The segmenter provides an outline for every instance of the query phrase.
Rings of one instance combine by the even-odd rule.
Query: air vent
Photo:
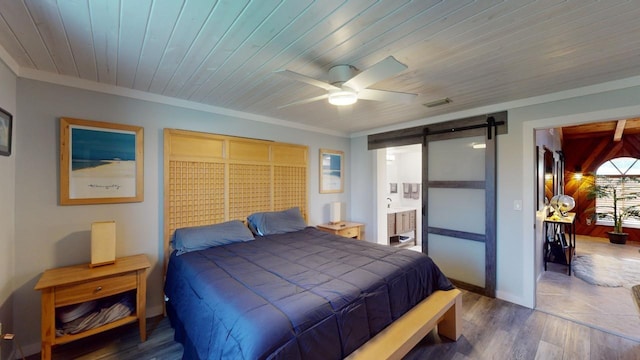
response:
[[[424,103],[423,106],[430,108],[439,106],[451,103],[452,101],[452,100],[448,98],[444,98],[442,99],[436,100],[428,103]]]

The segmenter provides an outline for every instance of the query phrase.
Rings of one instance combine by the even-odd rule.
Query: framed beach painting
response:
[[[12,115],[0,107],[0,155],[9,156],[11,153],[12,127]]]
[[[97,204],[139,202],[143,201],[143,127],[69,118],[60,118],[60,205]]]
[[[320,193],[336,193],[343,192],[344,174],[344,153],[341,151],[324,149],[320,149],[320,170],[319,168],[320,176]]]

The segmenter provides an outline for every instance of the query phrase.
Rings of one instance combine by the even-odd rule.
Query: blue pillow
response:
[[[286,233],[301,230],[307,227],[304,219],[301,214],[299,208],[296,207],[285,210],[276,212],[262,212],[251,214],[247,219],[251,230],[258,235],[263,235],[261,236],[276,234]]]
[[[205,249],[211,247],[229,244],[237,242],[242,242],[254,240],[254,237],[250,230],[239,220],[233,220],[227,222],[210,225],[181,228],[176,230],[174,234],[173,245],[179,255],[192,251]]]

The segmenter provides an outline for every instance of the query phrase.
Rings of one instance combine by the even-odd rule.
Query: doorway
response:
[[[422,218],[421,214],[422,204],[422,144],[414,144],[403,146],[386,148],[380,150],[386,161],[386,173],[383,193],[381,197],[385,198],[386,208],[380,209],[385,212],[387,217],[381,216],[385,223],[386,231],[384,226],[378,243],[406,248],[416,251],[422,252]]]
[[[374,150],[413,144],[422,144],[422,172],[421,176],[422,200],[421,204],[422,230],[422,252],[430,256],[449,278],[459,287],[495,298],[496,284],[496,142],[498,135],[507,132],[507,112],[497,113],[379,134],[370,135],[368,139],[369,150]],[[379,234],[389,234],[381,224],[385,222],[387,205],[380,201],[377,213]],[[378,175],[378,181],[386,184],[386,177]],[[401,191],[414,191],[409,187]],[[378,243],[384,242],[378,235]],[[377,196],[381,201],[386,196]]]
[[[613,141],[616,120],[605,122],[591,122],[578,125],[573,124],[563,126],[559,124],[553,129],[535,129],[535,144],[538,151],[537,164],[538,182],[536,183],[538,218],[535,246],[534,260],[536,272],[535,290],[535,309],[640,342],[640,324],[638,320],[638,309],[634,303],[630,289],[592,285],[578,276],[574,272],[569,276],[565,265],[550,264],[546,272],[543,268],[542,254],[543,244],[542,224],[544,201],[550,195],[542,196],[549,187],[542,184],[550,181],[558,186],[550,186],[554,194],[566,194],[574,197],[577,206],[571,211],[576,213],[576,228],[578,233],[575,253],[577,257],[603,256],[620,259],[633,259],[640,262],[640,242],[623,245],[614,245],[601,235],[603,229],[593,225],[584,210],[593,207],[593,203],[586,199],[583,175],[595,172],[599,165],[611,157],[618,157],[626,152],[624,148],[629,146],[637,148],[635,144],[639,140],[633,140],[635,130],[629,129],[627,140],[631,145]],[[549,154],[553,155],[549,162]],[[556,167],[561,173],[555,172]]]

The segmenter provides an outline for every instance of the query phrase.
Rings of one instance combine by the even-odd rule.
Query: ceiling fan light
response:
[[[355,91],[347,90],[338,90],[334,91],[331,91],[328,96],[328,100],[330,104],[340,106],[349,105],[353,104],[357,102],[357,94]]]

